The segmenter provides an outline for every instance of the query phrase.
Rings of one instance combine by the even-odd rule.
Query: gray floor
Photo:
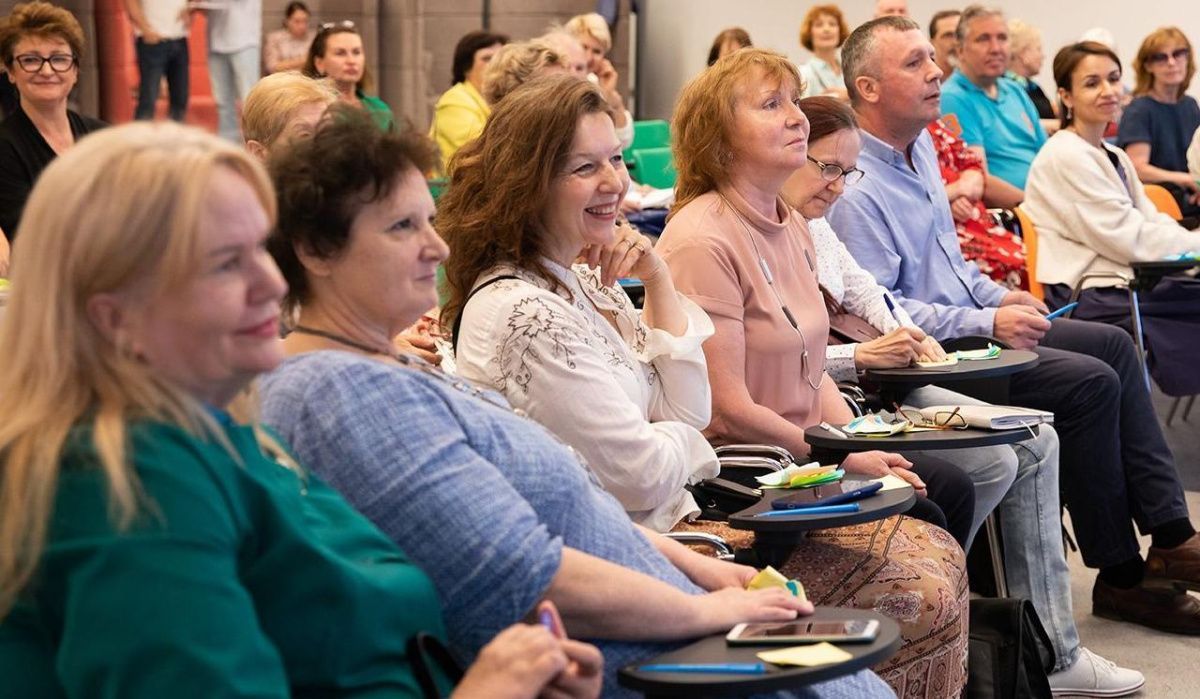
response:
[[[1091,614],[1091,591],[1096,572],[1084,567],[1079,554],[1067,551],[1071,573],[1074,614],[1083,644],[1095,652],[1121,665],[1140,670],[1147,677],[1146,685],[1138,696],[1155,699],[1195,699],[1200,696],[1200,638],[1161,633],[1138,626],[1100,619]],[[1200,525],[1200,405],[1196,405],[1190,421],[1185,422],[1177,417],[1173,425],[1163,428],[1176,459],[1179,472],[1186,489],[1193,522]],[[1154,399],[1159,415],[1165,420],[1172,399],[1165,397],[1156,391]],[[1147,537],[1143,542],[1144,549],[1150,545]]]
[[[1177,464],[1185,490],[1200,492],[1200,398],[1197,398],[1190,420],[1185,422],[1178,415],[1170,427],[1164,425],[1164,432],[1168,442],[1177,460]],[[1164,396],[1155,389],[1154,394],[1154,403],[1161,420],[1165,420],[1169,413],[1169,409],[1174,399]],[[1193,515],[1200,517],[1200,513],[1193,509]],[[1200,687],[1196,694],[1200,697]]]

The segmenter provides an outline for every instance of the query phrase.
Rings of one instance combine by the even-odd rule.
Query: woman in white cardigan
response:
[[[1063,129],[1046,143],[1031,166],[1024,207],[1038,230],[1037,278],[1046,288],[1046,302],[1051,308],[1063,306],[1085,274],[1101,272],[1132,276],[1131,262],[1158,260],[1200,250],[1200,234],[1189,232],[1168,216],[1157,211],[1148,198],[1131,160],[1124,152],[1104,142],[1103,135],[1108,123],[1116,118],[1120,108],[1121,68],[1118,57],[1107,47],[1093,42],[1082,42],[1062,48],[1054,59],[1054,73],[1063,107]],[[1200,393],[1200,377],[1191,358],[1200,339],[1200,281],[1184,276],[1169,276],[1141,295],[1141,308],[1151,373],[1166,393],[1179,396]],[[1085,279],[1074,318],[1107,322],[1131,329],[1128,296],[1114,278]]]

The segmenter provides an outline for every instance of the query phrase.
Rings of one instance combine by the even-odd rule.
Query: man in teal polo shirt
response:
[[[1003,76],[1009,63],[1008,29],[1002,11],[973,4],[962,13],[957,29],[958,45],[957,49],[958,69],[942,86],[942,114],[955,116],[962,128],[962,137],[969,145],[983,147],[990,175],[987,188],[989,205],[1011,208],[1022,202],[1029,165],[1047,138],[1035,107],[1021,86]]]

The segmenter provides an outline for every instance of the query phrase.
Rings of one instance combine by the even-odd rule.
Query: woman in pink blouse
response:
[[[714,441],[767,443],[783,446],[799,457],[809,453],[803,430],[822,421],[845,423],[851,416],[823,366],[829,323],[817,278],[813,245],[803,218],[779,196],[790,174],[808,164],[808,121],[799,107],[802,82],[793,64],[778,53],[748,48],[721,59],[683,89],[673,120],[677,169],[676,204],[658,248],[670,267],[677,289],[710,314],[716,332],[704,345],[713,397],[713,417],[705,433]],[[855,606],[873,603],[882,611],[890,594],[865,572],[876,555],[894,562],[901,548],[915,551],[913,561],[936,562],[942,573],[961,582],[954,595],[937,600],[922,589],[931,579],[905,584],[899,588],[924,600],[919,613],[893,615],[901,622],[906,644],[893,663],[877,672],[902,695],[957,697],[964,684],[966,591],[961,552],[941,529],[903,517],[812,533],[808,540],[862,552],[858,565],[829,569],[843,583],[813,595],[821,600],[856,598]],[[974,509],[969,481],[950,464],[929,458],[916,466],[897,454],[874,451],[849,455],[842,464],[848,471],[876,476],[892,474],[939,493],[954,527],[964,539]],[[808,584],[803,568],[795,572]]]

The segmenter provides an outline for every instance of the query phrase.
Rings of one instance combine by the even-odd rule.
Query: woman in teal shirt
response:
[[[285,284],[263,246],[274,219],[274,194],[260,166],[240,151],[196,130],[169,124],[134,124],[86,139],[45,170],[28,204],[28,233],[17,242],[21,263],[0,332],[8,358],[0,370],[0,459],[0,676],[13,696],[255,696],[422,696],[411,645],[418,634],[445,637],[437,593],[427,576],[340,496],[302,468],[262,428],[239,425],[219,409],[281,360],[277,318]],[[453,694],[457,697],[532,697],[549,686],[575,697],[594,696],[599,689],[599,655],[595,648],[561,638],[545,627],[519,626],[504,631],[481,654]],[[445,689],[451,680],[434,667],[433,682]]]
[[[328,78],[339,94],[342,100],[360,107],[368,112],[380,128],[386,131],[393,128],[395,121],[393,112],[383,100],[367,93],[371,85],[371,78],[366,66],[365,52],[362,38],[352,22],[345,22],[324,24],[312,41],[302,73],[312,78]]]

